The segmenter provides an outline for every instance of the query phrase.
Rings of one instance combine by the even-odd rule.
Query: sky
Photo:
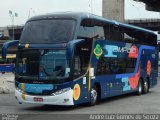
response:
[[[93,13],[101,16],[102,14],[102,0],[0,0],[0,27],[5,26],[12,25],[12,20],[10,15],[9,14],[9,10],[10,10],[14,13],[18,13],[18,17],[15,17],[14,24],[17,25],[21,25],[25,23],[27,19],[35,15],[50,13],[57,12],[73,11],[80,12],[91,12]],[[156,12],[149,12],[145,10],[145,6],[143,3],[135,2],[132,0],[125,0],[125,19],[136,19],[155,18],[160,18],[160,13]]]

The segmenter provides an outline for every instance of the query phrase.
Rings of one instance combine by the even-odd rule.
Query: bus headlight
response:
[[[72,89],[70,88],[66,88],[59,90],[51,94],[53,95],[53,96],[61,94],[66,92]]]
[[[15,89],[21,93],[23,93],[23,91],[17,87]]]

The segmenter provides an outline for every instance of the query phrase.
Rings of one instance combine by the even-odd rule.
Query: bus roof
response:
[[[154,33],[156,32],[147,29],[136,26],[123,23],[113,20],[104,18],[100,16],[89,13],[81,12],[59,12],[57,13],[53,13],[42,15],[36,16],[29,19],[28,21],[40,20],[45,19],[60,18],[72,19],[81,20],[87,18],[89,18],[102,21],[115,25],[123,27],[126,27],[132,29],[136,29],[136,30],[148,33],[155,35],[158,35]]]

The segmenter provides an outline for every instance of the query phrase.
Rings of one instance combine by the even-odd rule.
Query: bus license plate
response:
[[[43,98],[37,97],[35,97],[33,98],[35,102],[43,102]]]

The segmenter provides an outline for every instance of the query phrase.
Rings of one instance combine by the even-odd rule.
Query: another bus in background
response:
[[[4,74],[4,73],[8,72],[6,73],[11,72],[15,73],[14,72],[15,64],[16,54],[9,54],[7,55],[5,60],[4,61],[0,55],[0,73]]]

